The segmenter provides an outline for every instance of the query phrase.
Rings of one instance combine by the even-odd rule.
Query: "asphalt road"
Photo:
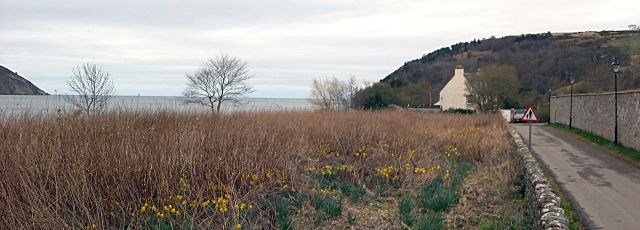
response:
[[[532,148],[537,156],[551,173],[563,191],[571,200],[583,220],[586,228],[591,229],[640,229],[640,168],[632,165],[608,154],[598,147],[580,140],[562,131],[549,127],[545,127],[540,124],[535,124],[532,129]],[[524,139],[528,144],[528,124],[512,124]]]

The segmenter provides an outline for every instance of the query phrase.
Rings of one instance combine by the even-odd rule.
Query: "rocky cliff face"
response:
[[[47,93],[37,87],[29,81],[24,78],[20,76],[16,73],[0,65],[0,95],[48,95]]]

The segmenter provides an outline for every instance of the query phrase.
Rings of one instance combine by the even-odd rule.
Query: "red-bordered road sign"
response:
[[[539,120],[532,107],[530,106],[528,106],[524,114],[520,120],[523,122],[537,123]]]

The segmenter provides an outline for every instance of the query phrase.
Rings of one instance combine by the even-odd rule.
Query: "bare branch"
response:
[[[85,63],[74,68],[72,74],[74,75],[67,82],[70,90],[77,95],[69,95],[65,97],[65,100],[89,115],[101,112],[107,105],[108,101],[115,91],[113,83],[109,78],[109,73],[102,70],[102,67],[95,64]]]
[[[330,78],[318,79],[314,79],[311,86],[311,96],[310,103],[316,107],[322,109],[331,110],[350,109],[352,106],[352,100],[356,93],[360,88],[356,82],[355,77],[352,76],[349,80],[343,82],[336,78],[328,79]]]
[[[227,102],[235,104],[240,103],[242,97],[247,94],[253,92],[252,88],[246,82],[254,76],[248,73],[248,64],[239,58],[224,54],[208,60],[195,72],[187,75],[188,82],[183,94],[187,103],[198,103],[210,107],[211,111],[215,113],[219,112],[222,103]]]

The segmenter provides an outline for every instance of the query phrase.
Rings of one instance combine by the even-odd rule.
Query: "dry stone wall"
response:
[[[554,230],[558,229],[568,229],[568,220],[565,215],[565,212],[560,203],[560,197],[556,195],[550,185],[532,152],[529,150],[521,137],[514,128],[510,126],[509,131],[517,147],[517,153],[524,166],[525,184],[526,182],[525,192],[528,202],[528,213],[534,220],[536,229]]]

